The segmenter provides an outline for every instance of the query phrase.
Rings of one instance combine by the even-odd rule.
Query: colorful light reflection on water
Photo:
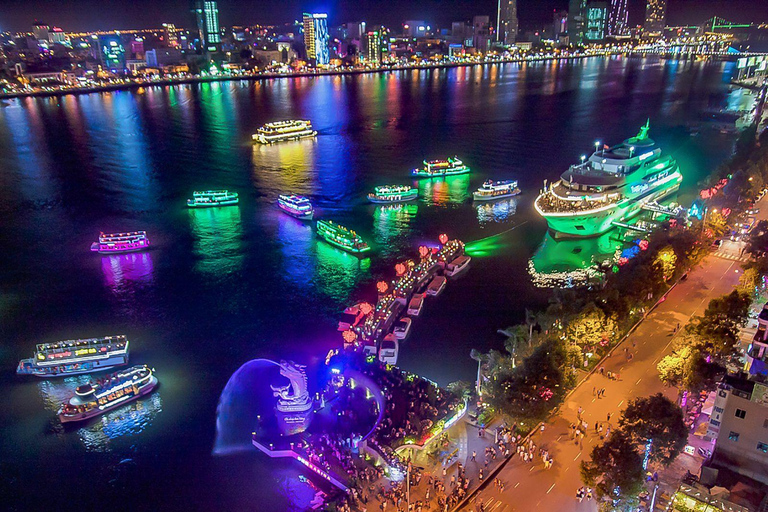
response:
[[[485,202],[475,202],[475,207],[477,211],[477,217],[480,224],[482,225],[490,223],[505,223],[511,221],[513,216],[517,213],[517,197],[509,198]]]

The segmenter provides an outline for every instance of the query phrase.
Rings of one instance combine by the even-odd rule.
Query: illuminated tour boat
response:
[[[278,207],[287,214],[299,219],[306,220],[310,220],[313,218],[314,210],[312,205],[309,199],[305,197],[297,195],[279,195],[277,203]]]
[[[418,189],[407,185],[390,185],[388,186],[379,186],[375,188],[373,193],[368,194],[368,200],[373,203],[394,203],[410,201],[418,198]]]
[[[107,234],[101,233],[98,242],[91,243],[91,251],[106,254],[122,253],[140,251],[149,247],[150,243],[145,231],[138,231],[134,232]]]
[[[187,206],[193,208],[210,207],[236,205],[239,201],[238,193],[225,190],[213,190],[209,191],[193,191],[193,198],[187,200]]]
[[[611,148],[607,146],[594,152],[588,159],[583,155],[581,164],[571,166],[561,177],[559,181],[545,188],[535,201],[535,208],[547,221],[555,235],[578,237],[601,235],[618,223],[623,223],[640,212],[644,205],[660,200],[678,191],[682,178],[677,162],[670,156],[664,156],[655,141],[647,137],[650,126],[648,121],[640,130],[638,134]]]
[[[423,167],[412,170],[412,176],[419,178],[425,178],[440,177],[454,175],[465,174],[470,172],[470,168],[465,165],[461,160],[456,157],[450,157],[444,160],[434,160],[430,161],[424,160]]]
[[[62,405],[58,415],[62,423],[82,421],[102,414],[151,393],[158,386],[158,381],[151,370],[145,364],[113,373],[103,378],[91,380],[88,384],[78,386],[75,391],[75,395]]]
[[[117,335],[98,338],[60,341],[59,342],[38,344],[33,357],[21,360],[17,368],[17,374],[32,375],[40,377],[51,377],[75,375],[108,369],[127,364],[129,355],[129,343],[125,335]]]
[[[313,129],[311,122],[307,120],[290,120],[268,123],[258,129],[256,133],[252,135],[253,141],[263,144],[271,144],[279,142],[303,139],[306,138],[314,138],[318,133]]]
[[[476,191],[472,194],[475,201],[486,201],[515,196],[521,192],[518,186],[518,182],[515,180],[506,180],[498,181],[488,180]]]
[[[370,250],[370,246],[354,231],[331,221],[321,220],[317,222],[317,231],[320,236],[329,243],[341,249],[355,254],[364,253]]]

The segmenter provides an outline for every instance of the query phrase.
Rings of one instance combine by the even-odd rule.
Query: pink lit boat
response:
[[[145,231],[108,234],[101,233],[98,242],[91,243],[91,251],[106,254],[122,253],[140,251],[149,247],[150,243]]]

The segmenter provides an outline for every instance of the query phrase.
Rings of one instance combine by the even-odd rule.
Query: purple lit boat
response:
[[[299,219],[306,220],[312,220],[314,211],[313,207],[309,200],[305,197],[296,195],[279,195],[277,204],[279,208],[288,214]]]
[[[150,243],[145,231],[108,234],[101,233],[98,242],[91,243],[91,251],[106,254],[113,254],[140,251],[149,247]]]

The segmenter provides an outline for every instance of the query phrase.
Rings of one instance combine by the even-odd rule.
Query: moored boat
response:
[[[471,169],[463,163],[458,157],[450,157],[446,159],[434,160],[424,160],[423,167],[414,169],[411,172],[414,177],[425,178],[439,177],[453,175],[469,173]]]
[[[317,223],[317,231],[320,236],[329,243],[339,248],[352,253],[358,254],[366,252],[370,250],[370,246],[354,231],[331,221],[319,220]]]
[[[399,351],[399,343],[394,334],[391,333],[386,335],[381,342],[379,349],[379,359],[382,363],[396,365],[397,363]]]
[[[412,325],[412,319],[408,317],[402,317],[396,324],[394,328],[393,333],[396,338],[400,340],[406,339],[410,332]]]
[[[518,182],[515,180],[504,180],[500,181],[488,180],[476,191],[472,194],[475,201],[486,201],[510,197],[519,194]]]
[[[17,368],[17,374],[28,375],[34,375],[40,377],[52,377],[74,375],[104,370],[127,364],[129,355],[129,343],[125,335],[119,335],[96,338],[60,341],[58,342],[37,344],[34,357],[21,360]]]
[[[309,199],[303,196],[295,195],[279,195],[278,198],[277,204],[280,209],[289,215],[302,220],[311,220],[313,217],[314,209]]]
[[[102,414],[151,393],[158,386],[158,381],[151,370],[145,364],[113,373],[103,378],[91,380],[88,384],[77,387],[74,396],[64,403],[58,413],[59,418],[62,423],[82,421]]]
[[[368,194],[368,200],[373,203],[394,203],[410,201],[418,198],[418,189],[407,185],[389,185],[387,186],[379,186],[375,188],[373,193]]]
[[[187,200],[188,207],[193,208],[197,208],[223,206],[236,205],[239,201],[238,193],[225,190],[211,190],[207,191],[194,191],[192,198]]]
[[[427,288],[426,294],[433,296],[437,296],[442,292],[445,287],[447,281],[445,277],[441,276],[435,276],[430,283]]]
[[[258,129],[256,133],[252,135],[252,141],[263,144],[269,144],[286,141],[315,137],[317,133],[312,127],[311,121],[306,120],[288,120],[268,123]]]
[[[101,233],[98,241],[91,244],[91,251],[106,254],[110,254],[132,252],[143,250],[149,247],[150,243],[145,231],[108,234]]]
[[[471,257],[464,255],[462,255],[453,260],[446,265],[445,270],[445,275],[451,277],[456,275],[466,269],[471,261]]]
[[[407,314],[411,316],[419,316],[423,307],[424,298],[424,294],[419,293],[415,293],[411,298],[408,305]]]

